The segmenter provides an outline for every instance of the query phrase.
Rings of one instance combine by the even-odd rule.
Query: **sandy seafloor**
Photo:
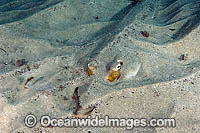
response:
[[[93,101],[93,102],[98,104],[97,108],[90,114],[93,116],[101,116],[108,115],[114,118],[122,117],[129,118],[135,117],[136,118],[176,118],[176,128],[156,128],[152,129],[144,128],[137,128],[129,131],[123,128],[43,128],[39,126],[32,128],[22,127],[18,129],[18,125],[15,120],[18,115],[16,106],[8,104],[6,99],[2,96],[0,99],[1,112],[0,115],[1,116],[0,123],[0,132],[9,132],[13,130],[13,132],[66,132],[89,132],[87,131],[96,132],[101,132],[105,133],[112,132],[131,132],[135,131],[144,132],[142,131],[151,132],[158,132],[164,133],[168,132],[172,133],[185,132],[200,132],[200,101],[200,70],[188,76],[184,77],[180,79],[167,82],[158,83],[150,85],[146,85],[142,87],[125,89],[115,92],[113,92]],[[192,46],[199,43],[200,41],[198,37],[200,33],[200,27],[198,27],[183,39],[182,40],[166,46],[170,50],[175,52],[180,53],[187,51],[188,55],[191,55],[187,58],[192,58],[196,56],[200,53],[200,48],[193,48]],[[190,46],[190,47],[183,49],[176,46],[180,46],[179,45]],[[6,83],[1,83],[2,84],[8,84]],[[196,53],[193,51],[197,51]]]
[[[77,27],[72,30],[69,23],[67,29],[62,29],[65,25],[63,17],[56,17],[64,12],[66,7],[63,9],[64,2],[55,6],[46,9],[25,19],[16,22],[0,25],[0,45],[3,50],[0,51],[1,56],[0,60],[1,64],[0,85],[0,132],[4,133],[11,132],[15,133],[40,132],[53,132],[57,133],[68,132],[98,133],[129,132],[159,132],[163,133],[168,132],[172,133],[187,132],[200,132],[200,73],[199,69],[200,49],[200,26],[198,26],[188,34],[177,41],[170,42],[167,44],[161,45],[153,44],[162,40],[167,41],[167,37],[162,39],[162,37],[173,35],[172,31],[168,31],[166,35],[162,34],[166,27],[178,28],[179,22],[159,28],[159,26],[149,26],[150,24],[140,22],[141,14],[149,10],[145,9],[139,15],[127,22],[122,20],[119,27],[121,30],[114,35],[108,32],[105,36],[100,33],[100,37],[87,45],[79,46],[72,46],[70,43],[74,41],[76,45],[80,45],[81,39],[76,41],[76,37],[81,36],[84,38],[84,32],[90,31],[92,33],[116,22],[109,22],[105,21],[86,24],[79,26],[81,33],[77,33]],[[176,122],[176,128],[135,128],[131,131],[124,128],[53,128],[43,128],[38,125],[33,128],[29,128],[25,127],[23,120],[26,115],[31,113],[39,117],[46,114],[56,118],[72,116],[77,103],[72,98],[75,87],[79,87],[80,104],[83,108],[79,114],[89,110],[91,106],[96,108],[89,114],[92,116],[102,116],[107,115],[114,118],[175,118]],[[119,80],[112,82],[106,81],[105,76],[109,73],[104,68],[109,64],[114,65],[117,59],[122,59],[124,63],[121,71],[122,75]],[[97,69],[94,75],[88,77],[87,73],[84,69],[87,64],[97,65]],[[149,31],[149,37],[145,38],[139,32],[145,30]],[[16,60],[24,60],[21,66],[16,65]],[[61,27],[57,28],[60,23],[56,23],[57,19],[63,22]],[[184,60],[178,59],[183,53],[185,56]],[[127,75],[131,72],[133,73],[129,79]],[[26,84],[27,79],[33,78]],[[69,41],[62,41],[66,37]],[[180,24],[185,23],[181,19]],[[183,26],[179,30],[184,31]],[[86,38],[91,36],[89,32]],[[48,19],[46,22],[41,19]],[[88,12],[82,16],[90,14]],[[47,23],[47,27],[42,27]],[[68,33],[69,29],[73,33]],[[127,18],[132,16],[129,14]]]

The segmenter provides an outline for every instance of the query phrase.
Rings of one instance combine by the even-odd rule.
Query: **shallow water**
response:
[[[0,93],[7,99],[7,103],[13,105],[17,108],[17,113],[23,115],[30,112],[39,115],[47,114],[59,116],[74,112],[75,102],[72,98],[75,88],[79,87],[80,104],[84,107],[96,99],[106,94],[117,90],[142,86],[155,83],[168,81],[180,78],[190,74],[198,70],[200,65],[199,57],[192,58],[184,62],[179,59],[179,54],[173,53],[162,46],[167,46],[182,39],[200,24],[200,0],[145,0],[141,2],[119,1],[106,0],[102,1],[90,0],[46,0],[42,2],[34,0],[30,1],[19,0],[17,1],[0,1],[0,33],[1,43],[0,70],[1,75],[0,84]],[[105,79],[109,72],[107,68],[115,66],[118,59],[123,60],[123,65],[121,71],[121,77],[113,82],[110,82]],[[97,68],[92,76],[87,75],[86,68],[88,64],[95,65]],[[16,66],[16,60],[25,60],[20,67]],[[26,81],[32,77],[33,77],[27,84]],[[64,96],[69,100],[62,100]],[[53,111],[51,107],[57,107]],[[198,48],[200,46],[193,46]]]

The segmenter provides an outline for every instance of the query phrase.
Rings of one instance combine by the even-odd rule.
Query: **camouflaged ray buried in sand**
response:
[[[198,70],[200,65],[199,56],[188,56],[187,60],[180,60],[180,55],[188,53],[180,53],[176,52],[176,41],[180,42],[182,38],[186,36],[199,25],[200,17],[200,0],[145,0],[140,2],[120,1],[104,0],[106,1],[91,1],[87,0],[81,1],[65,0],[47,0],[43,2],[38,1],[32,5],[26,1],[11,2],[3,1],[0,2],[0,37],[1,41],[0,46],[0,68],[1,72],[0,79],[0,93],[4,97],[8,104],[14,106],[18,115],[21,116],[30,112],[38,116],[45,114],[56,116],[61,116],[71,114],[86,114],[93,109],[94,104],[97,99],[111,92],[127,88],[131,88],[156,83],[168,81],[180,78],[190,74]],[[22,117],[17,117],[15,121],[23,122]],[[13,4],[13,8],[7,8],[8,3]],[[197,49],[198,45],[190,46]],[[189,46],[182,45],[183,49]],[[169,47],[175,47],[172,51]],[[12,16],[13,13],[19,17]],[[198,53],[198,48],[194,54]]]

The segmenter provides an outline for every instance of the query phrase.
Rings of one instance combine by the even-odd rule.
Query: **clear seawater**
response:
[[[143,0],[139,1],[121,0],[0,0],[0,36],[1,40],[0,47],[0,76],[6,78],[0,80],[0,93],[7,98],[9,104],[17,106],[23,103],[23,108],[19,108],[18,113],[22,115],[31,111],[40,116],[42,113],[51,114],[51,109],[46,109],[46,102],[36,99],[33,103],[33,99],[39,95],[47,94],[51,95],[47,103],[55,104],[57,108],[56,114],[60,116],[66,113],[73,113],[75,104],[72,98],[75,88],[79,87],[80,102],[82,106],[86,105],[97,98],[111,92],[122,89],[136,87],[180,78],[190,74],[199,69],[200,63],[199,57],[185,64],[181,62],[177,56],[170,55],[170,51],[161,52],[158,47],[167,45],[180,40],[198,26],[200,22],[200,0]],[[111,83],[104,79],[108,73],[107,67],[114,66],[119,59],[124,62],[121,72],[123,77]],[[88,77],[86,69],[88,64],[96,65],[97,69],[92,77]],[[27,85],[28,90],[25,94],[23,86],[30,77],[34,77]],[[126,75],[131,71],[135,71],[136,75],[126,80]],[[16,60],[23,60],[20,67],[16,65]],[[67,97],[68,101],[63,101],[62,96]],[[40,108],[39,112],[34,107]],[[158,49],[151,49],[157,46]]]

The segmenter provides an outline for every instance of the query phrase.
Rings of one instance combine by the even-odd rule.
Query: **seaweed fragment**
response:
[[[75,102],[76,106],[75,104],[75,111],[72,113],[75,115],[77,115],[79,110],[80,110],[81,107],[80,102],[79,95],[78,91],[79,87],[76,87],[74,91],[74,93],[72,97],[72,98]]]
[[[84,109],[83,108],[81,109],[79,114],[75,114],[74,117],[77,118],[84,118],[91,114],[91,113],[96,107],[97,106],[92,106]]]
[[[173,28],[168,29],[171,31],[175,31],[177,29]]]
[[[33,79],[35,78],[33,77],[31,77],[27,79],[24,85],[24,88],[27,89],[29,89],[25,86]]]
[[[20,67],[28,63],[27,62],[25,59],[20,59],[16,60],[16,64],[15,62],[16,67]]]
[[[79,91],[79,87],[76,87],[74,91],[74,93],[72,97],[72,98],[75,102],[75,109],[73,113],[75,118],[81,118],[85,116],[87,116],[97,107],[93,106],[89,107],[85,109],[84,110],[80,104],[79,93],[78,89]]]
[[[185,55],[183,54],[179,56],[181,57],[177,58],[181,61],[185,60]]]
[[[140,33],[145,37],[149,37],[149,33],[146,31],[141,31]]]
[[[1,50],[8,55],[7,51],[2,48],[0,48],[0,50]]]

